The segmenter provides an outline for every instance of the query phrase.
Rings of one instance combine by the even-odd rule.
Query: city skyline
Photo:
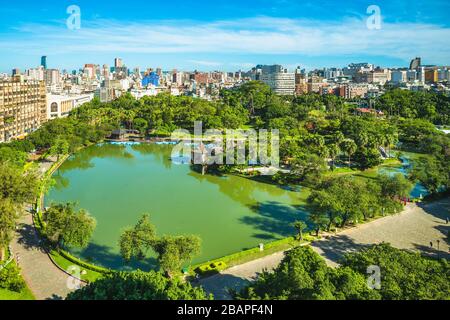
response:
[[[4,19],[0,22],[0,71],[10,73],[13,68],[26,69],[38,66],[40,57],[48,55],[48,67],[69,70],[78,69],[87,63],[112,65],[114,58],[121,57],[129,68],[160,67],[165,70],[177,69],[181,70],[228,71],[247,70],[258,64],[281,64],[291,70],[298,65],[307,69],[327,67],[343,67],[352,62],[367,62],[386,67],[406,67],[413,56],[425,57],[423,64],[450,65],[450,50],[447,40],[450,36],[450,26],[445,14],[450,8],[449,2],[437,0],[409,3],[403,0],[394,4],[387,1],[378,1],[382,19],[381,29],[367,29],[368,8],[372,3],[365,1],[357,1],[337,6],[328,0],[318,5],[307,2],[264,1],[250,1],[243,4],[232,1],[216,4],[200,1],[190,5],[182,2],[140,4],[131,9],[115,3],[101,3],[61,1],[56,5],[46,0],[37,4],[27,0],[25,8],[11,3],[3,5],[0,11]],[[71,5],[78,5],[81,11],[81,29],[71,30],[66,26],[67,8]]]

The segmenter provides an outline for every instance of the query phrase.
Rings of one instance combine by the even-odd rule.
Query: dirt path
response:
[[[450,216],[450,197],[439,201],[423,205],[409,204],[402,213],[373,221],[345,231],[312,244],[312,248],[322,256],[330,266],[335,266],[344,253],[355,251],[369,245],[384,242],[391,243],[394,247],[419,251],[432,256],[450,258],[448,244],[445,240],[450,229],[450,224],[446,224],[445,218]],[[263,270],[273,270],[281,261],[285,252],[279,252],[272,255],[231,268],[217,275],[200,280],[199,284],[209,293],[213,293],[216,299],[226,300],[231,298],[227,289],[239,290],[256,277]],[[437,245],[437,239],[440,243],[438,252]],[[430,247],[430,241],[433,241],[433,248]]]

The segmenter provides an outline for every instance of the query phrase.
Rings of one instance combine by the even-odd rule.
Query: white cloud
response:
[[[50,52],[54,54],[99,53],[179,53],[256,54],[294,54],[312,56],[360,55],[385,56],[407,60],[416,55],[424,56],[430,61],[449,64],[450,56],[450,47],[447,42],[450,37],[450,28],[429,24],[405,23],[384,23],[381,30],[368,30],[364,19],[351,19],[340,22],[328,22],[262,17],[257,18],[207,23],[188,21],[153,21],[137,23],[128,23],[103,20],[98,20],[94,22],[82,21],[82,29],[74,31],[64,28],[65,22],[55,26],[32,25],[24,25],[14,34],[3,34],[0,40],[0,49],[16,52],[22,52],[26,50],[32,54],[39,54],[43,52]],[[198,60],[197,65],[218,66],[220,62]]]

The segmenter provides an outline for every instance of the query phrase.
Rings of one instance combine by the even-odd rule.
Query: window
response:
[[[54,101],[51,105],[51,113],[57,113],[58,111],[58,104],[55,102]]]

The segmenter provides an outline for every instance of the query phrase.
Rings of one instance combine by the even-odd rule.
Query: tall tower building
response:
[[[116,69],[118,68],[122,68],[123,66],[123,60],[119,58],[115,58],[114,64]]]
[[[410,64],[410,68],[408,69],[413,70],[418,69],[421,65],[421,59],[420,57],[416,57],[416,58],[412,60]]]
[[[42,56],[41,59],[41,66],[45,69],[47,69],[47,56]]]

